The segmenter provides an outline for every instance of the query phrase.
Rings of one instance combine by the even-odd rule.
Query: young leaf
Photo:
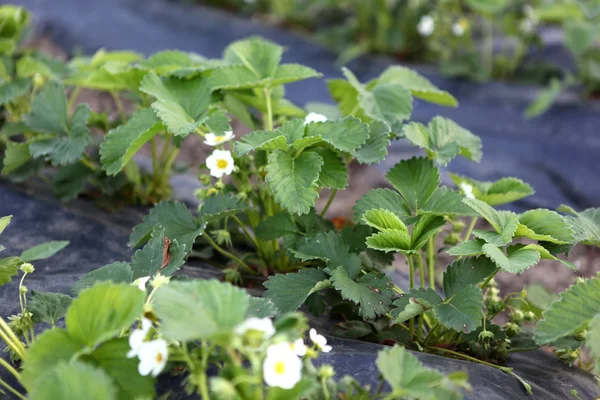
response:
[[[450,173],[449,175],[456,185],[460,187],[463,185],[469,185],[473,188],[473,192],[476,198],[487,203],[488,205],[493,206],[500,205],[516,201],[534,194],[535,192],[531,186],[519,179],[512,177],[502,178],[494,182],[483,181],[479,181],[466,177]]]
[[[480,326],[483,315],[483,295],[481,289],[475,285],[470,285],[461,290],[440,304],[434,307],[434,314],[441,324],[446,327],[457,331],[470,332],[474,330]]]
[[[430,214],[440,216],[445,216],[449,215],[456,216],[479,216],[479,214],[470,207],[463,203],[464,196],[458,192],[445,187],[438,187],[426,204],[423,205],[419,211],[419,214]]]
[[[2,234],[2,233],[10,223],[12,219],[12,215],[8,215],[10,216],[5,216],[0,218],[0,234]]]
[[[5,176],[10,174],[26,164],[32,157],[29,150],[29,144],[25,142],[16,143],[8,141],[4,153],[2,173]]]
[[[349,300],[356,304],[360,305],[359,314],[365,319],[369,320],[385,314],[390,304],[393,293],[389,288],[392,284],[391,280],[383,274],[368,273],[355,281],[350,277],[344,267],[339,267],[331,273],[331,279],[333,287],[340,292],[342,298]]]
[[[21,253],[20,257],[23,262],[30,262],[34,261],[48,258],[52,256],[64,248],[69,245],[69,241],[50,241],[35,246],[30,248],[26,250]]]
[[[500,248],[488,243],[482,246],[484,254],[489,258],[500,268],[504,271],[515,274],[524,272],[532,266],[538,263],[540,258],[540,254],[536,249],[526,248],[519,246],[508,246],[506,256]]]
[[[17,79],[10,82],[4,82],[0,87],[0,106],[11,102],[24,95],[28,93],[31,87],[31,81],[28,79]]]
[[[369,137],[369,126],[358,119],[350,116],[339,120],[329,120],[324,122],[310,123],[306,125],[306,137],[320,138],[338,150],[345,152],[352,152],[364,145]]]
[[[32,291],[27,306],[28,310],[33,314],[32,318],[34,322],[44,322],[49,324],[54,327],[58,321],[64,317],[72,301],[71,297],[60,293],[48,293],[36,291]]]
[[[164,236],[172,241],[175,240],[181,245],[185,245],[187,251],[191,251],[194,242],[197,237],[203,233],[204,225],[197,222],[184,204],[180,202],[168,201],[163,201],[153,208],[150,212],[144,219],[142,223],[135,226],[129,238],[129,245],[135,247],[147,241],[154,233],[164,229]]]
[[[438,187],[440,183],[439,169],[435,167],[431,161],[424,158],[415,157],[408,160],[404,160],[397,164],[387,173],[386,178],[392,185],[402,196],[413,211],[419,210],[420,206],[425,205]]]
[[[285,150],[289,149],[285,136],[278,131],[271,131],[259,130],[246,134],[238,141],[234,143],[234,149],[238,156],[242,156],[256,150],[272,150],[276,149]]]
[[[443,275],[443,286],[445,295],[448,299],[469,285],[478,285],[491,275],[497,270],[496,264],[486,257],[479,257],[475,258],[465,258],[455,261],[446,268]]]
[[[408,233],[408,230],[406,226],[398,216],[391,211],[383,209],[373,209],[367,211],[363,214],[362,221],[366,224],[381,231],[385,230],[390,229],[400,230]]]
[[[357,222],[362,222],[362,219],[365,212],[372,209],[384,209],[392,212],[401,219],[405,219],[411,216],[410,209],[400,194],[390,189],[372,189],[364,195],[357,201],[353,209],[353,219]]]
[[[317,154],[313,152],[305,152],[294,158],[290,153],[279,150],[275,150],[269,157],[269,161],[266,169],[267,173],[266,177],[266,181],[274,195],[275,199],[288,211],[299,215],[308,213],[315,202],[318,196],[315,185],[323,164],[323,159]]]
[[[338,153],[328,148],[316,148],[309,151],[317,153],[323,160],[323,164],[317,183],[318,186],[334,189],[343,190],[348,186],[349,177],[348,176],[348,171],[344,162]]]
[[[147,108],[140,110],[133,115],[127,122],[108,132],[100,146],[100,150],[102,169],[109,175],[115,175],[121,171],[145,143],[150,140],[161,131],[165,129],[159,119],[151,109]]]
[[[19,268],[23,261],[18,257],[7,257],[9,258],[0,259],[0,287],[7,283],[11,282],[13,276],[18,274]]]
[[[268,78],[274,76],[281,59],[283,48],[274,43],[258,37],[241,40],[232,43],[224,50],[223,59],[230,64],[243,65],[255,76],[260,79]]]
[[[566,220],[559,214],[553,211],[542,209],[534,209],[518,215],[519,224],[515,233],[515,237],[525,237],[533,240],[549,242],[559,244],[565,244],[574,242],[574,233]]]
[[[199,220],[206,222],[218,220],[226,216],[238,214],[248,209],[248,206],[232,194],[219,193],[219,194],[214,195],[207,198],[203,202],[199,212]]]
[[[155,294],[152,304],[158,317],[161,321],[161,329],[166,338],[181,341],[199,340],[212,338],[216,339],[230,334],[235,327],[245,319],[249,305],[249,296],[242,290],[227,283],[222,283],[215,280],[202,280],[204,281],[173,282],[160,288]]]
[[[468,240],[457,245],[445,251],[449,254],[453,256],[476,256],[481,255],[483,252],[482,246],[486,244],[485,240],[481,239],[475,239],[471,240]]]
[[[318,259],[326,262],[330,271],[340,266],[347,270],[349,276],[353,278],[360,272],[361,262],[358,255],[349,252],[349,246],[345,244],[341,235],[330,231],[323,233],[319,233],[315,236],[306,238],[298,244],[296,250],[290,250],[295,257],[305,261]]]
[[[268,299],[275,305],[281,314],[295,311],[302,305],[311,294],[331,286],[330,282],[324,272],[318,268],[305,268],[296,273],[278,274],[269,277],[264,285],[267,289],[265,296]]]
[[[391,311],[391,314],[394,318],[395,323],[401,323],[409,319],[426,312],[434,306],[439,304],[443,301],[438,294],[432,288],[412,288],[400,297],[400,299],[395,300],[393,304],[396,308]]]
[[[408,120],[411,115],[413,107],[411,94],[403,85],[395,83],[377,83],[370,91],[364,90],[359,92],[359,103],[365,114],[373,119],[387,123],[395,130],[402,125],[403,121]]]
[[[490,223],[496,232],[491,232],[478,230],[474,230],[474,235],[483,239],[489,243],[498,246],[503,246],[511,242],[515,234],[518,223],[518,218],[513,212],[505,211],[497,211],[482,201],[474,199],[464,198],[463,202],[473,209]]]
[[[590,208],[578,213],[578,212],[567,206],[563,205],[557,210],[570,214],[567,218],[575,234],[575,241],[588,245],[600,246],[600,208]]]
[[[115,262],[92,271],[82,276],[73,286],[71,292],[75,297],[82,291],[95,285],[96,283],[106,281],[116,283],[123,283],[130,284],[133,280],[133,274],[131,266],[127,263],[121,262]]]
[[[412,248],[410,235],[406,231],[395,229],[388,229],[367,237],[367,246],[371,249],[387,252],[400,252],[404,254],[411,254],[415,252]]]
[[[91,169],[79,161],[63,167],[58,170],[55,175],[52,182],[52,189],[55,196],[59,199],[65,201],[71,200],[77,198],[85,189],[89,179],[94,173]]]
[[[432,103],[444,106],[453,107],[458,107],[458,101],[449,92],[441,90],[434,85],[426,78],[414,71],[408,68],[400,66],[392,66],[385,70],[377,80],[380,83],[396,83],[400,84],[410,91],[413,96]]]
[[[93,347],[105,340],[117,334],[123,329],[128,328],[142,313],[146,294],[134,286],[122,284],[100,283],[91,288],[81,292],[78,298],[74,300],[66,316],[66,325],[69,336],[74,340],[84,344],[89,347]]]
[[[415,224],[411,233],[411,249],[419,249],[423,247],[429,238],[437,234],[440,229],[445,225],[445,219],[442,217],[430,215],[425,215],[420,218],[416,224]]]
[[[286,212],[280,212],[260,222],[255,231],[256,236],[263,240],[275,240],[285,236],[293,235],[294,236],[299,233],[299,231],[290,214]]]
[[[559,300],[553,302],[547,310],[543,312],[543,319],[537,323],[534,335],[536,342],[540,345],[548,344],[575,331],[600,313],[600,278],[599,276],[581,281],[578,281],[562,293]]]
[[[369,137],[365,143],[359,148],[354,151],[353,155],[360,164],[371,164],[378,163],[384,159],[387,154],[387,149],[390,144],[390,135],[391,129],[387,124],[381,121],[372,121],[369,125]]]

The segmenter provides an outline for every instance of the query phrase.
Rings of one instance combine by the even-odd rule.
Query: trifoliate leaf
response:
[[[66,201],[77,198],[85,189],[89,179],[93,174],[92,170],[81,162],[77,162],[60,168],[54,176],[52,183],[52,189],[55,196],[59,199]]]
[[[448,119],[441,117],[436,117],[432,119],[427,127],[419,123],[414,122],[404,126],[403,135],[414,144],[426,150],[429,158],[437,161],[440,165],[445,166],[454,158],[459,155],[463,156],[474,161],[480,161],[482,155],[481,148],[482,147],[480,138]]]
[[[23,142],[7,142],[4,152],[2,175],[6,176],[10,174],[19,168],[25,165],[31,159],[31,155],[29,149],[29,143]]]
[[[115,262],[92,271],[82,276],[72,287],[71,292],[75,297],[82,291],[93,286],[98,282],[105,281],[116,283],[123,283],[130,284],[133,280],[133,274],[131,266],[127,263],[121,262]]]
[[[574,242],[574,233],[567,221],[559,214],[553,211],[544,209],[534,209],[518,215],[519,224],[515,233],[515,237],[525,237],[533,240],[549,242],[559,244],[565,244]]]
[[[403,85],[395,83],[378,83],[368,91],[364,90],[359,92],[359,103],[365,114],[373,119],[384,122],[391,126],[395,131],[404,121],[409,119],[412,113],[412,97],[410,91],[406,89]]]
[[[354,116],[364,121],[369,121],[370,119],[360,107],[358,100],[359,91],[347,81],[342,79],[329,79],[327,83],[331,96],[336,102],[343,116]]]
[[[476,329],[480,326],[483,315],[483,295],[481,289],[474,285],[470,285],[459,291],[442,303],[434,307],[434,313],[439,322],[445,327],[461,332],[470,332]]]
[[[323,165],[316,185],[323,187],[342,190],[348,186],[348,179],[349,181],[348,171],[344,162],[338,153],[328,148],[314,148],[316,149],[309,150],[318,154],[323,160]]]
[[[485,240],[489,243],[498,246],[503,246],[511,242],[515,234],[518,224],[518,220],[517,215],[512,212],[506,211],[497,211],[482,201],[475,199],[464,198],[463,202],[474,210],[491,224],[495,231],[495,232],[476,230],[473,231],[474,235]]]
[[[0,259],[0,287],[7,283],[11,282],[13,276],[18,274],[19,268],[23,261],[18,257],[7,257],[9,258]]]
[[[274,43],[258,37],[241,40],[232,43],[224,50],[223,59],[230,64],[243,65],[259,79],[269,78],[274,76],[280,62],[283,51],[282,47]]]
[[[33,314],[32,318],[34,322],[44,322],[49,324],[54,327],[58,321],[64,317],[72,301],[71,297],[60,293],[48,293],[36,291],[32,291],[27,306],[28,310]]]
[[[283,64],[278,67],[273,78],[270,81],[270,85],[271,87],[285,84],[307,79],[320,77],[323,75],[311,68],[298,64]]]
[[[161,321],[161,331],[166,338],[181,341],[225,338],[232,333],[233,329],[246,318],[250,302],[249,297],[243,290],[226,283],[222,283],[215,280],[200,280],[184,282],[173,282],[160,288],[156,292],[152,302],[156,314]]]
[[[156,235],[141,249],[135,252],[133,256],[130,264],[133,274],[133,279],[149,276],[153,276],[159,272],[164,275],[168,276],[178,270],[185,262],[186,249],[185,245],[180,246],[176,239],[171,240],[169,244],[165,239],[164,232],[162,231]]]
[[[413,288],[401,295],[399,299],[395,300],[393,304],[396,308],[390,312],[394,319],[395,323],[402,323],[405,321],[423,313],[431,309],[442,302],[441,298],[432,288]]]
[[[483,181],[478,181],[462,176],[454,174],[449,174],[451,178],[457,186],[465,185],[470,185],[473,189],[473,193],[475,197],[491,206],[500,205],[516,201],[534,194],[535,192],[531,186],[519,179],[511,177],[503,178],[493,182]]]
[[[349,300],[360,306],[359,313],[364,319],[373,319],[378,316],[385,314],[390,304],[393,293],[389,288],[392,284],[391,280],[384,274],[369,273],[354,281],[343,267],[339,267],[332,272],[331,279],[333,287],[340,292],[342,298]]]
[[[115,175],[120,172],[145,143],[146,143],[161,131],[165,129],[153,110],[146,108],[138,111],[124,124],[108,132],[100,146],[100,151],[102,167],[109,175]]]
[[[562,293],[559,300],[553,302],[547,310],[543,312],[543,319],[537,323],[534,335],[536,342],[541,345],[550,343],[562,337],[572,333],[600,313],[600,277],[595,277],[581,281],[578,281]]]
[[[220,194],[213,195],[204,199],[199,212],[199,220],[206,222],[217,220],[229,215],[235,215],[248,209],[248,205],[240,200],[234,195],[230,194],[218,193]]]
[[[347,226],[342,229],[341,234],[343,241],[349,246],[349,250],[354,253],[358,254],[366,250],[367,250],[366,242],[366,238],[372,233],[372,229],[370,227],[360,224],[352,226]]]
[[[50,241],[32,247],[26,250],[21,253],[20,257],[23,262],[30,262],[34,261],[48,258],[60,251],[68,245],[70,241]]]
[[[539,251],[531,248],[525,248],[519,245],[511,246],[507,247],[507,255],[499,248],[489,243],[482,246],[484,254],[489,258],[500,268],[504,271],[515,274],[520,274],[524,272],[532,266],[538,263],[540,256]]]
[[[449,215],[456,216],[478,216],[479,214],[470,207],[463,203],[464,196],[458,192],[445,187],[438,187],[436,190],[426,203],[418,211],[419,214],[430,214],[440,216],[445,216]]]
[[[557,210],[570,214],[567,218],[575,234],[575,242],[584,243],[582,244],[600,246],[600,208],[590,208],[581,212],[577,212],[568,206],[563,205]]]
[[[115,54],[116,52],[111,52],[110,56],[97,58],[94,56],[88,65],[76,59],[71,62],[72,70],[68,77],[64,80],[66,84],[81,87],[104,91],[118,92],[123,91],[127,91],[137,93],[140,87],[140,83],[146,75],[147,71],[131,65],[134,59],[133,54]],[[140,55],[135,55],[136,59],[142,58]]]
[[[361,222],[365,212],[372,209],[384,209],[392,212],[406,223],[406,218],[410,218],[411,214],[410,209],[400,194],[395,191],[388,189],[373,189],[368,192],[357,201],[353,209],[353,218],[355,222]]]
[[[360,164],[371,164],[378,163],[384,159],[387,154],[387,149],[390,144],[390,132],[391,130],[386,123],[379,121],[372,121],[369,125],[369,137],[366,142],[358,149],[353,152],[353,155]]]
[[[400,252],[404,254],[411,254],[415,252],[412,248],[410,235],[405,230],[391,229],[386,229],[368,237],[366,242],[368,247],[371,249],[387,252]]]
[[[296,273],[278,274],[272,276],[263,284],[267,289],[265,296],[268,299],[276,306],[279,312],[283,314],[297,310],[306,300],[311,294],[331,286],[330,282],[323,270],[316,268],[305,268]]]
[[[296,250],[290,250],[296,258],[305,261],[318,259],[326,262],[329,270],[333,270],[340,266],[344,268],[352,279],[360,272],[361,264],[359,256],[349,251],[349,246],[345,244],[341,235],[331,231],[323,233],[319,233],[313,237],[306,238],[298,244]]]
[[[453,256],[475,256],[479,255],[483,253],[482,245],[486,244],[485,240],[481,239],[474,239],[465,241],[447,250],[447,253]]]
[[[311,152],[305,152],[294,158],[290,153],[279,150],[275,150],[269,157],[269,161],[266,167],[267,174],[266,181],[274,195],[275,199],[280,203],[283,208],[291,213],[304,214],[308,213],[318,197],[315,184],[317,180],[323,164],[323,160],[317,153]]]
[[[432,161],[419,157],[415,157],[408,160],[404,160],[397,164],[387,173],[386,178],[392,185],[402,196],[413,211],[418,210],[421,206],[425,205],[438,187],[440,182],[440,178],[439,169],[434,166]]]
[[[0,87],[0,106],[11,102],[19,97],[24,95],[28,93],[31,87],[31,83],[29,79],[17,79],[10,82],[4,82]]]
[[[274,240],[291,235],[295,236],[299,231],[290,214],[286,212],[280,212],[260,222],[254,231],[257,237],[263,240]]]
[[[431,237],[438,233],[440,229],[445,225],[445,219],[442,217],[430,215],[425,215],[420,218],[414,226],[411,235],[411,247],[414,249],[419,249],[423,247],[430,237]]]
[[[153,54],[146,59],[139,62],[139,67],[143,69],[153,70],[159,74],[167,74],[175,72],[175,71],[187,68],[199,67],[203,66],[204,58],[197,54],[193,53],[184,52],[177,50],[165,50]]]
[[[561,259],[552,254],[549,250],[542,246],[538,244],[528,244],[526,245],[514,245],[516,246],[520,246],[525,249],[531,249],[539,252],[541,259],[547,259],[551,260],[558,261],[564,265],[568,268],[575,271],[579,269],[572,263],[566,260]]]
[[[495,272],[498,268],[495,263],[488,258],[484,257],[478,257],[476,258],[465,258],[455,261],[446,268],[443,275],[443,286],[446,297],[449,298],[470,285],[478,285]]]
[[[392,66],[385,70],[377,80],[380,83],[396,83],[400,84],[410,91],[413,96],[419,98],[428,102],[444,106],[454,107],[458,107],[458,102],[449,92],[439,89],[426,78],[411,69],[400,66]]]
[[[256,150],[272,150],[276,149],[287,150],[289,147],[284,136],[278,131],[267,131],[262,130],[251,132],[245,135],[238,141],[234,143],[234,149],[238,156],[241,156]]]
[[[128,328],[142,313],[146,294],[135,286],[122,284],[102,283],[80,293],[79,297],[73,301],[66,315],[66,326],[69,337],[87,346],[92,348],[101,342],[116,335],[124,329]]]
[[[204,224],[196,221],[186,206],[182,202],[164,201],[154,207],[141,223],[135,226],[129,238],[129,246],[136,247],[145,242],[148,241],[153,232],[159,232],[164,229],[164,236],[172,241],[175,240],[181,245],[185,245],[187,251],[191,251],[194,241],[204,231]]]
[[[385,230],[390,229],[400,230],[408,233],[407,227],[397,215],[391,211],[383,209],[372,209],[367,211],[363,214],[362,221],[366,224],[381,231]]]
[[[324,141],[328,143],[338,150],[346,152],[352,152],[364,145],[369,137],[369,126],[358,119],[353,117],[346,117],[339,120],[330,120],[323,122],[316,122],[307,124],[306,129],[306,137],[319,137]]]

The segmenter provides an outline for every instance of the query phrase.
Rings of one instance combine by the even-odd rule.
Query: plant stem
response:
[[[4,320],[0,316],[0,336],[13,351],[24,361],[25,355],[25,349],[21,343],[21,342],[14,333],[10,327],[6,324]]]
[[[259,245],[256,239],[252,236],[243,223],[236,215],[232,215],[232,219],[237,223],[239,224],[242,230],[250,241],[251,241],[258,250],[259,246]]]
[[[468,227],[465,235],[463,239],[463,241],[468,241],[474,228],[478,219],[478,217],[473,217]]]
[[[90,160],[88,155],[84,153],[80,161],[83,164],[91,170],[95,172],[98,169],[96,165]]]
[[[124,125],[127,121],[127,116],[124,108],[120,98],[118,92],[114,91],[110,91],[110,93],[118,110],[121,120],[121,121]]]
[[[19,298],[21,310],[21,313],[24,314],[25,312],[26,300],[25,296],[21,293],[21,289],[23,285],[24,280],[27,275],[26,271],[21,278],[19,285]]]
[[[78,87],[74,88],[70,95],[67,107],[67,112],[70,112],[74,106],[79,94],[81,90],[81,87]]]
[[[206,372],[208,357],[211,349],[207,346],[205,341],[202,341],[202,349],[201,364],[200,366],[202,370],[200,373],[200,380],[199,385],[201,393],[201,398],[205,400],[210,400],[210,397],[208,391],[207,377]]]
[[[421,251],[419,251],[417,255],[414,256],[417,258],[419,269],[420,285],[423,289],[425,286],[425,272]]]
[[[435,290],[435,242],[437,234],[428,239],[427,255],[428,261],[428,271],[430,288]]]
[[[414,288],[415,284],[414,273],[414,265],[411,256],[407,255],[406,257],[408,262],[409,270],[410,286],[409,286],[411,289]]]
[[[265,87],[264,92],[264,93],[266,101],[267,113],[267,117],[265,121],[264,120],[265,129],[273,131],[273,116],[271,100],[271,96],[270,89],[266,88]]]
[[[332,190],[328,200],[324,208],[320,214],[321,217],[325,217],[324,216],[330,207],[336,195],[338,190],[337,189],[333,189],[335,190]]]
[[[480,289],[483,290],[486,288],[489,283],[495,276],[500,270],[500,268],[497,268],[494,273],[493,273],[481,284]]]
[[[256,272],[250,268],[246,263],[239,258],[233,254],[225,250],[218,245],[210,238],[209,234],[202,235],[212,247],[220,253],[225,256],[231,259],[237,263],[241,266],[246,270],[254,274]]]
[[[440,325],[438,321],[430,330],[424,340],[423,343],[424,346],[429,343],[429,342],[433,336],[434,333],[436,332]]]
[[[152,163],[153,178],[154,182],[156,179],[158,168],[157,149],[156,138],[154,135],[151,140]]]
[[[13,388],[7,383],[1,379],[0,380],[0,386],[4,387],[6,389],[18,398],[18,399],[23,400],[27,400],[27,398]]]
[[[10,373],[16,378],[19,383],[21,382],[20,379],[21,379],[19,373],[7,362],[4,359],[0,358],[0,366],[2,366]]]

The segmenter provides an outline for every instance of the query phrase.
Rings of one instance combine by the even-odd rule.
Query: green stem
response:
[[[439,322],[435,324],[428,333],[423,342],[423,344],[424,346],[428,344],[431,339],[432,339],[435,332],[436,332],[440,325]]]
[[[478,217],[473,217],[468,227],[465,235],[463,239],[463,241],[468,241],[474,228],[478,219]]]
[[[17,337],[10,327],[6,324],[2,317],[0,317],[0,336],[13,351],[24,361],[25,355],[25,349],[21,343],[21,342]]]
[[[154,135],[151,140],[152,163],[153,173],[153,180],[156,180],[156,177],[158,173],[158,166],[157,149],[156,138]]]
[[[207,346],[205,341],[202,341],[202,347],[201,366],[200,364],[201,369],[199,383],[201,398],[205,400],[210,400],[208,389],[208,384],[206,371],[208,362],[208,358],[210,353],[210,347]]]
[[[71,93],[69,99],[67,107],[67,111],[70,112],[73,108],[81,90],[81,87],[75,87]]]
[[[127,121],[127,116],[123,105],[119,96],[118,92],[114,91],[110,91],[110,93],[113,99],[119,113],[121,120],[121,121],[124,125]]]
[[[329,391],[327,387],[326,380],[325,378],[321,378],[321,384],[325,400],[330,400],[331,397]]]
[[[420,286],[423,288],[425,287],[425,272],[421,251],[419,251],[417,255],[414,256],[417,258],[419,269]]]
[[[483,290],[486,288],[489,283],[495,276],[500,270],[500,268],[497,268],[485,281],[481,284],[480,289]]]
[[[264,93],[266,101],[267,113],[267,118],[264,123],[265,127],[265,129],[273,131],[273,114],[272,109],[271,98],[270,89],[266,88],[265,87],[264,92]]]
[[[406,257],[408,262],[409,270],[410,286],[409,286],[411,289],[414,288],[415,284],[414,270],[414,266],[413,262],[412,257],[407,255]]]
[[[245,262],[233,254],[225,250],[218,245],[210,238],[209,234],[202,235],[212,247],[220,253],[225,256],[229,258],[237,263],[249,272],[254,274],[256,272],[250,268]]]
[[[0,358],[0,366],[2,366],[10,373],[16,378],[19,383],[21,382],[21,379],[19,373],[7,362],[4,359]]]
[[[428,271],[430,288],[435,290],[435,242],[437,234],[428,239],[427,255],[428,263]]]
[[[27,400],[27,398],[13,388],[7,383],[1,379],[0,380],[0,385],[17,397],[18,399],[23,400]]]
[[[338,190],[337,189],[333,189],[335,190],[332,190],[328,200],[324,208],[320,214],[321,217],[324,217],[331,205],[336,195]]]
[[[232,215],[232,219],[239,225],[244,233],[247,237],[254,245],[257,249],[259,248],[259,244],[256,239],[252,236],[243,223],[236,215]]]
[[[91,170],[95,172],[96,172],[98,168],[97,167],[89,158],[90,157],[86,154],[83,154],[83,155],[80,161],[83,164]]]

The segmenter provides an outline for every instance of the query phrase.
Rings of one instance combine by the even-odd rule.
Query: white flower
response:
[[[322,352],[327,353],[331,351],[332,347],[329,345],[327,345],[327,339],[323,336],[317,333],[315,329],[313,328],[309,330],[309,335],[311,340]]]
[[[211,146],[216,146],[220,144],[224,143],[234,138],[235,135],[234,135],[232,131],[227,131],[224,135],[220,136],[218,136],[213,133],[208,133],[205,135],[205,139],[204,143]]]
[[[465,30],[463,26],[460,22],[456,22],[453,24],[451,29],[453,34],[458,37],[463,36],[465,32]]]
[[[529,33],[533,32],[535,23],[530,19],[525,19],[521,21],[519,25],[520,30],[524,33]]]
[[[461,182],[459,186],[460,188],[463,192],[466,198],[473,199],[475,199],[475,197],[473,193],[473,186],[465,182]]]
[[[206,165],[210,170],[210,174],[216,178],[220,178],[224,175],[228,175],[231,174],[234,168],[234,161],[232,157],[230,152],[225,150],[215,150],[206,160]]]
[[[263,377],[266,384],[270,386],[276,386],[285,389],[291,389],[301,380],[302,362],[295,353],[291,351],[288,343],[280,343],[270,346],[267,350],[267,356],[263,363]]]
[[[268,318],[259,318],[251,317],[246,320],[235,328],[235,333],[241,336],[245,335],[247,332],[252,331],[262,333],[264,339],[269,338],[274,335],[275,331],[272,321]]]
[[[152,326],[152,322],[146,318],[142,318],[142,325],[141,329],[137,329],[132,331],[129,337],[129,345],[131,349],[127,354],[127,358],[132,358],[138,355],[139,351],[145,340],[149,331]]]
[[[425,16],[422,16],[418,24],[417,29],[420,35],[426,37],[430,36],[433,32],[435,27],[435,23],[433,18],[432,17],[428,15],[423,15]]]
[[[140,348],[138,354],[139,359],[138,370],[140,375],[145,376],[151,374],[155,378],[164,368],[168,359],[168,345],[166,341],[162,339],[158,339],[148,342],[144,342]]]
[[[305,117],[304,123],[305,125],[309,123],[316,122],[324,122],[328,120],[328,118],[324,115],[319,113],[311,112]]]
[[[141,290],[145,292],[146,290],[146,285],[148,281],[150,278],[150,276],[145,276],[147,277],[142,277],[135,280],[132,284],[135,285]]]
[[[289,343],[289,345],[292,351],[293,352],[298,356],[302,357],[307,354],[305,353],[307,352],[307,348],[302,338],[299,339],[293,342]]]

